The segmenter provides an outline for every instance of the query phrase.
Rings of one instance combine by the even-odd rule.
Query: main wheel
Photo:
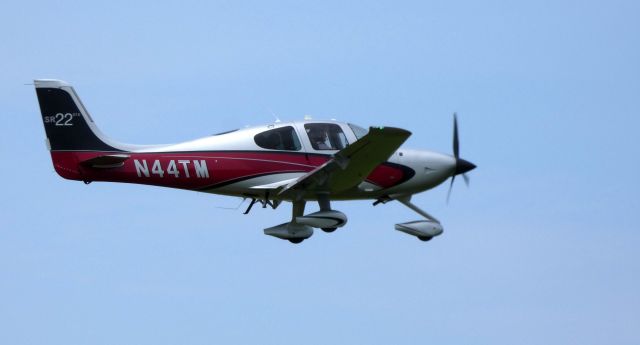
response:
[[[426,242],[431,240],[432,238],[433,237],[425,236],[418,236],[418,240],[419,239],[422,241]]]
[[[296,238],[292,239],[289,239],[290,242],[294,244],[298,244],[300,243],[305,239],[301,238]]]
[[[334,231],[338,228],[335,227],[330,227],[332,228],[321,228],[324,232],[329,233],[330,233]]]

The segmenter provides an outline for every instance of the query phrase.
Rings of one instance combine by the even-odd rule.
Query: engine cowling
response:
[[[395,227],[396,230],[415,236],[422,240],[428,240],[434,237],[439,235],[443,233],[443,228],[440,223],[428,220],[420,220],[409,222],[396,224]]]

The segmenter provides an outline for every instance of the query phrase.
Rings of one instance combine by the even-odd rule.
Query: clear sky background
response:
[[[640,148],[637,135],[640,124],[640,4],[636,1],[478,1],[356,2],[330,1],[183,1],[167,4],[156,1],[14,1],[5,3],[0,14],[0,99],[2,110],[0,145],[2,189],[0,227],[0,344],[13,344],[640,344],[640,229],[638,225]],[[264,235],[261,230],[290,218],[289,204],[275,211],[256,208],[249,217],[234,209],[240,199],[144,186],[66,181],[55,175],[44,141],[44,132],[33,87],[25,84],[36,78],[58,78],[73,84],[99,126],[112,138],[130,143],[170,143],[273,120],[272,111],[283,120],[334,118],[359,124],[399,126],[414,132],[405,146],[451,153],[452,112],[459,113],[462,156],[478,165],[468,190],[460,178],[447,205],[446,184],[413,199],[444,222],[445,234],[426,244],[393,229],[393,224],[420,218],[397,202],[372,207],[370,202],[340,202],[334,206],[349,215],[349,225],[331,234],[319,232],[299,246]]]

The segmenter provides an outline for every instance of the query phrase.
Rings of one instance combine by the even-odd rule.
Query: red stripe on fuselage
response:
[[[51,153],[55,169],[60,176],[73,180],[118,182],[144,184],[194,190],[199,190],[259,176],[274,174],[300,172],[305,174],[330,159],[330,155],[308,155],[303,153],[226,151],[194,152],[132,153],[125,153],[130,156],[121,167],[107,168],[95,168],[83,166],[81,162],[103,155],[116,154],[112,152],[52,151]],[[387,189],[407,179],[406,172],[394,165],[381,164],[368,176],[367,181]],[[202,173],[202,165],[206,166],[207,174],[198,174],[196,163]]]

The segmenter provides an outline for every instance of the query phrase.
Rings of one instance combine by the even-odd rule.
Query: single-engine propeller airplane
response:
[[[374,206],[396,200],[420,215],[425,219],[396,224],[394,228],[426,242],[444,231],[437,219],[410,202],[412,195],[434,188],[451,177],[450,193],[456,176],[462,174],[468,184],[468,178],[465,173],[475,168],[474,164],[460,158],[457,121],[454,113],[453,156],[432,152],[399,148],[411,134],[408,130],[389,127],[371,127],[367,130],[349,123],[308,120],[244,128],[190,141],[167,145],[135,145],[119,143],[108,138],[99,130],[71,85],[62,80],[34,80],[49,149],[56,172],[65,179],[83,181],[87,184],[96,181],[134,183],[175,188],[247,198],[251,200],[244,214],[248,214],[256,203],[276,209],[284,200],[292,203],[291,221],[265,229],[264,234],[298,243],[312,236],[314,227],[329,233],[347,224],[347,215],[331,208],[331,201],[372,199]],[[305,204],[310,201],[317,201],[320,211],[305,214]]]

